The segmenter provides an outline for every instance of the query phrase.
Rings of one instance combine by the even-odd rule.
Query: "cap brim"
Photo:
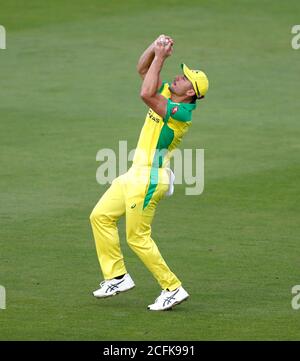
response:
[[[186,65],[186,64],[182,63],[181,66],[182,69],[184,74],[192,84],[193,86],[193,88],[198,98],[200,95],[200,93],[198,89],[196,89],[197,85],[194,79],[193,78],[191,69]]]
[[[191,69],[190,69],[185,65],[187,64],[182,63],[181,66],[182,69],[184,74],[189,77],[189,75],[191,71]]]

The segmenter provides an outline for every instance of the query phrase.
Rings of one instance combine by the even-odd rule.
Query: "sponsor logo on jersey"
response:
[[[161,122],[160,121],[160,118],[154,115],[157,114],[151,109],[149,109],[148,113],[148,117],[153,120],[157,123]]]

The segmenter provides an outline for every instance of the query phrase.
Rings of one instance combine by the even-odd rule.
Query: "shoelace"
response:
[[[105,280],[101,282],[100,285],[101,288],[106,287],[107,287],[105,293],[110,292],[108,291],[113,291],[114,289],[118,288],[118,286],[113,284],[112,282],[111,284],[111,280]]]
[[[169,291],[165,290],[162,290],[162,291],[159,297],[156,298],[155,303],[157,303],[160,298],[166,293]]]
[[[100,287],[102,288],[106,286],[107,286],[106,293],[109,291],[112,291],[119,288],[119,285],[124,282],[124,277],[122,280],[114,284],[114,283],[111,282],[114,280],[105,280],[100,283]]]
[[[155,303],[158,302],[159,299],[167,293],[170,293],[171,295],[166,297],[164,300],[163,305],[167,304],[165,303],[169,304],[173,301],[171,300],[175,300],[175,297],[174,297],[179,291],[179,289],[176,290],[171,292],[166,290],[163,290],[160,295],[155,301]]]
[[[165,298],[163,305],[164,307],[166,303],[167,305],[171,303],[173,299],[174,301],[175,299],[175,297],[174,297],[179,291],[180,290],[176,290],[176,292],[175,292],[170,296]]]
[[[106,280],[105,280],[101,282],[100,283],[100,288],[104,287],[106,283],[110,282]]]

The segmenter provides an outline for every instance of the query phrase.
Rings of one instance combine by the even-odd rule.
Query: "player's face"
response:
[[[193,89],[192,83],[189,81],[185,75],[181,74],[176,76],[170,87],[171,92],[179,96],[182,96],[187,94],[187,92]]]

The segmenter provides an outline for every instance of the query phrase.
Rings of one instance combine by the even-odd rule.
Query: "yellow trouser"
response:
[[[120,176],[113,181],[111,186],[104,194],[95,207],[90,216],[91,223],[96,244],[97,252],[104,279],[111,279],[121,275],[127,273],[120,245],[116,221],[124,214],[126,214],[126,233],[127,241],[132,250],[136,253],[156,279],[163,289],[168,289],[172,291],[182,284],[178,279],[171,271],[162,257],[155,243],[151,237],[151,225],[155,212],[156,207],[159,201],[164,195],[168,187],[169,180],[166,171],[162,168],[158,169],[158,181],[156,186],[152,187],[153,193],[148,204],[145,207],[145,198],[149,191],[150,168],[139,168],[132,166],[126,174]]]

